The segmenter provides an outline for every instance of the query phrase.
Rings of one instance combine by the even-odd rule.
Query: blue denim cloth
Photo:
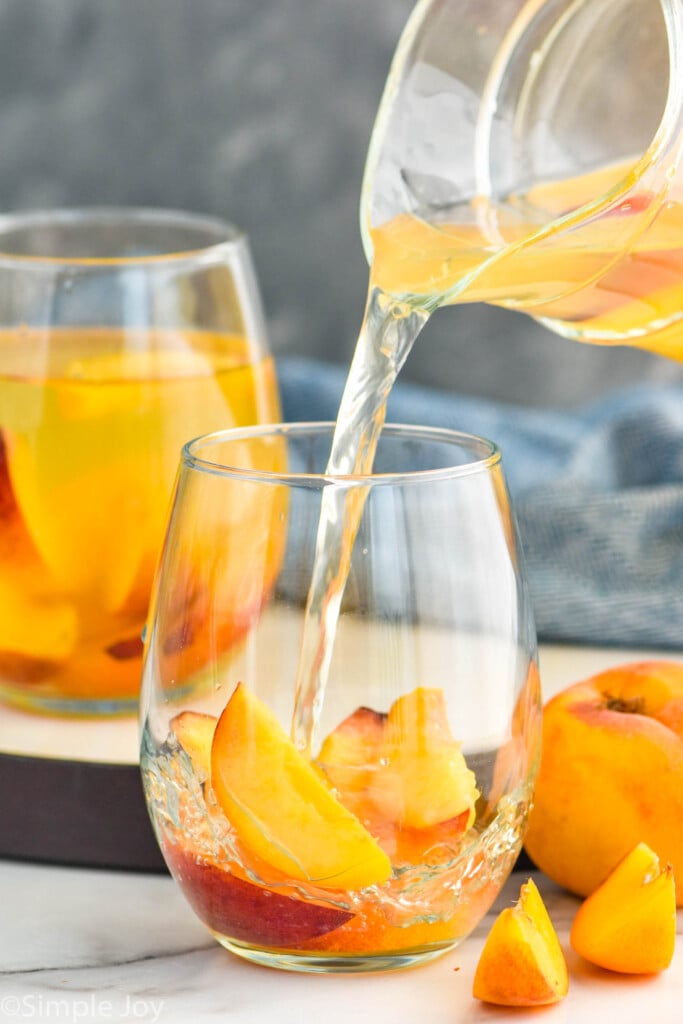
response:
[[[539,637],[544,641],[683,649],[683,389],[653,385],[619,392],[581,408],[559,411],[531,409],[433,390],[399,381],[390,395],[387,420],[455,428],[488,437],[501,447],[507,480],[516,510]],[[278,361],[284,419],[289,420],[334,420],[345,378],[345,369],[330,364],[289,358]]]

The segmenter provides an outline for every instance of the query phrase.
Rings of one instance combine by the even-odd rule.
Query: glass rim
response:
[[[28,269],[35,267],[82,267],[152,266],[156,264],[195,262],[224,255],[225,251],[245,244],[247,233],[232,222],[213,215],[165,207],[122,205],[92,205],[20,210],[0,214],[0,267]],[[89,224],[97,228],[120,227],[129,224],[136,227],[186,229],[207,234],[205,244],[180,247],[146,255],[78,256],[18,253],[5,246],[3,238],[11,232],[40,229],[58,230]]]
[[[184,469],[235,480],[270,483],[279,485],[314,486],[371,487],[455,479],[489,471],[502,462],[502,454],[496,443],[480,435],[450,428],[391,422],[384,425],[380,436],[379,445],[385,437],[403,437],[413,440],[425,440],[460,447],[473,453],[468,462],[426,469],[346,474],[331,474],[327,472],[302,472],[263,470],[220,462],[200,455],[199,449],[229,442],[237,442],[266,437],[279,438],[317,434],[327,434],[331,442],[336,424],[332,421],[297,421],[218,430],[195,438],[183,445],[181,452],[181,465]]]

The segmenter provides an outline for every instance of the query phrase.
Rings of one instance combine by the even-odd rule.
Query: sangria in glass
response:
[[[155,565],[162,540],[180,447],[190,438],[208,430],[279,419],[277,388],[247,239],[239,230],[218,220],[174,212],[127,209],[88,209],[19,214],[0,218],[0,698],[31,710],[82,714],[130,711],[137,709],[142,659],[142,634]]]

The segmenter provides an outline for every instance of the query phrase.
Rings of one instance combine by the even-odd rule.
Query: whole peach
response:
[[[529,856],[551,879],[576,894],[586,896],[593,892],[622,858],[639,842],[646,842],[664,862],[672,864],[677,885],[677,904],[683,906],[683,665],[665,660],[624,664],[572,685],[552,698],[544,707],[542,756],[533,806],[525,842]]]

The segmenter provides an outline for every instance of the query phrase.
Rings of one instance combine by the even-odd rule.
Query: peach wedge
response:
[[[212,931],[236,941],[271,947],[292,948],[333,931],[350,920],[354,914],[342,909],[296,898],[291,893],[274,891],[256,884],[234,873],[231,867],[206,858],[191,848],[169,843],[164,845],[164,854],[170,869],[197,915]]]
[[[211,747],[217,721],[216,717],[205,713],[195,712],[189,710],[176,715],[169,725],[180,745],[189,757],[195,771],[204,778],[210,778]]]
[[[387,715],[362,705],[341,722],[323,741],[317,760],[321,764],[334,787],[346,795],[350,793],[362,793],[370,787],[375,770],[382,760]]]
[[[327,776],[349,806],[368,804],[368,815],[405,829],[422,830],[457,819],[461,832],[470,827],[474,819],[474,806],[479,795],[474,775],[468,768],[460,746],[451,734],[443,691],[436,688],[419,687],[395,701],[386,715],[362,706],[339,724],[323,743],[318,758]]]
[[[529,879],[521,888],[519,900],[515,906],[504,909],[495,920],[482,951],[475,974],[472,994],[480,1000],[498,1005],[524,1007],[541,1006],[557,1002],[568,993],[568,973],[564,955],[555,931],[539,892],[533,880]]]
[[[426,828],[468,812],[467,828],[474,821],[474,807],[478,794],[474,775],[468,768],[459,743],[453,738],[449,726],[444,693],[441,689],[419,687],[394,702],[389,711],[386,726],[385,769],[378,778],[375,799],[387,818],[395,820],[410,828]]]
[[[673,870],[669,864],[662,868],[656,854],[644,843],[640,843],[617,865],[604,881],[581,906],[574,920],[570,935],[570,942],[574,950],[590,962],[612,971],[630,974],[651,974],[660,972],[670,965],[674,952],[676,928],[676,902]]]
[[[246,849],[292,879],[313,882],[322,887],[356,890],[385,882],[391,875],[391,863],[376,841],[356,817],[341,804],[313,765],[299,752],[270,709],[242,684],[238,684],[220,717],[214,733],[211,754],[211,779],[216,798]]]

